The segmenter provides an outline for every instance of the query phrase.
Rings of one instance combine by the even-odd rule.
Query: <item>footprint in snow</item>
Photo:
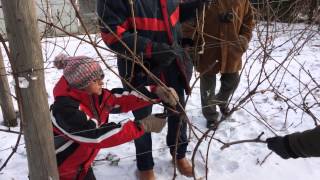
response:
[[[235,161],[229,161],[231,162],[227,162],[225,168],[228,172],[232,173],[239,168],[239,163]]]

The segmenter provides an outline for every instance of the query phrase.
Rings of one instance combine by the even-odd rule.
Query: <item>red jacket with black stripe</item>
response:
[[[137,93],[125,91],[121,88],[110,91],[106,89],[103,90],[103,94],[99,96],[95,95],[89,95],[84,91],[69,87],[67,82],[63,76],[56,85],[53,91],[55,101],[51,108],[54,133],[54,138],[59,174],[61,180],[78,179],[83,179],[95,158],[100,148],[104,148],[116,146],[127,142],[137,138],[143,135],[144,131],[138,128],[134,122],[128,120],[125,124],[108,122],[109,113],[115,113],[126,112],[146,106],[151,104],[139,97]]]
[[[153,43],[165,43],[171,45],[175,43],[179,44],[182,38],[180,22],[194,17],[196,10],[200,3],[198,0],[191,2],[181,4],[178,0],[134,0],[133,7],[134,13],[131,12],[131,7],[128,0],[98,0],[97,5],[97,10],[100,22],[102,39],[109,48],[119,53],[129,55],[128,50],[123,43],[132,50],[134,49],[135,40],[134,27],[136,25],[137,37],[136,51],[137,55],[145,54],[144,55],[145,66],[152,71],[158,67],[153,67],[152,58],[152,49]],[[192,65],[189,59],[177,59],[176,64],[184,81],[184,88],[188,94],[190,90],[189,83],[192,72]],[[130,70],[130,68],[124,67],[117,67],[120,68],[126,68]],[[121,59],[119,55],[117,59]]]

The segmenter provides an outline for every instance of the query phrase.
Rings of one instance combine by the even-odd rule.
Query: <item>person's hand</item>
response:
[[[175,107],[176,106],[178,101],[179,101],[179,98],[176,92],[173,88],[170,87],[167,89],[162,86],[157,86],[155,92],[155,93],[163,102],[168,104],[172,107]]]
[[[276,136],[277,137],[268,138],[266,139],[268,148],[273,151],[277,154],[284,159],[287,159],[291,157],[288,148],[291,148],[287,145],[285,144],[286,139],[284,137]]]
[[[239,38],[238,43],[237,43],[240,48],[241,48],[242,52],[245,52],[248,48],[249,41],[248,40],[245,36],[241,35],[239,35]]]
[[[153,114],[155,115],[150,115],[146,117],[141,120],[140,119],[141,128],[143,128],[146,133],[151,132],[153,132],[160,133],[161,131],[164,127],[166,123],[166,117],[161,114]]]

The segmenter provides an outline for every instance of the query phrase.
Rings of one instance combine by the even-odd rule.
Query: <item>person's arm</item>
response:
[[[98,13],[100,24],[101,36],[106,45],[111,49],[121,54],[125,54],[125,52],[128,52],[128,48],[133,50],[135,46],[135,37],[137,38],[136,49],[136,54],[143,56],[144,60],[149,61],[159,68],[162,69],[168,66],[173,63],[177,55],[173,48],[169,44],[156,42],[151,39],[141,36],[139,34],[134,34],[133,20],[131,14],[130,15],[131,10],[128,6],[128,2],[124,0],[111,1],[105,0],[98,0],[98,6],[97,4]],[[135,19],[136,25],[138,30],[145,30],[149,31],[151,27],[155,32],[161,32],[167,30],[161,25],[155,23],[159,23],[147,18],[142,18],[136,17]]]
[[[320,127],[316,127],[316,128],[302,132],[303,133],[294,133],[283,137],[279,136],[270,138],[267,139],[268,148],[276,153],[280,156],[285,159],[291,158],[306,157],[320,157]]]
[[[106,45],[113,50],[122,54],[127,50],[124,45],[120,41],[120,40],[124,42],[132,51],[135,45],[134,43],[135,35],[137,38],[136,54],[147,54],[147,56],[151,56],[151,47],[152,43],[150,39],[134,34],[133,24],[133,20],[130,13],[131,11],[129,7],[128,1],[122,0],[112,1],[114,0],[98,0],[97,5],[98,17],[100,22],[100,26],[102,38]]]
[[[107,92],[105,93],[110,93],[110,97],[107,97],[109,102],[107,102],[112,104],[112,108],[110,112],[111,113],[120,113],[132,111],[151,105],[152,105],[153,102],[148,101],[147,99],[137,92],[133,90],[130,91],[122,88],[115,88],[110,91],[106,90]],[[140,92],[142,93],[151,100],[155,102],[159,102],[160,101],[158,97],[154,94],[147,90],[147,88],[139,88]]]
[[[318,127],[311,130],[308,130],[301,133],[296,133],[289,135],[288,136],[289,144],[293,152],[299,157],[320,157],[320,127]]]
[[[112,109],[111,109],[110,113],[119,113],[133,111],[150,105],[157,102],[164,101],[162,102],[174,108],[179,100],[178,96],[174,89],[169,87],[168,89],[165,88],[161,86],[151,86],[149,91],[147,88],[139,88],[140,92],[144,94],[149,100],[142,96],[142,95],[135,91],[129,91],[122,88],[115,88],[110,91],[106,90],[105,89],[106,93],[110,93],[110,95],[109,96],[105,96],[109,103],[105,102],[108,104],[111,104]]]
[[[249,41],[250,41],[252,37],[252,33],[255,23],[254,18],[254,14],[252,6],[249,0],[248,0],[245,2],[244,11],[244,16],[242,20],[242,22],[239,33],[239,40],[237,45],[241,48],[244,53],[247,49],[249,45]]]
[[[140,128],[133,122],[129,121],[123,124],[111,122],[98,127],[97,120],[89,118],[84,112],[79,110],[79,104],[78,102],[67,97],[60,97],[56,101],[52,107],[52,122],[54,126],[54,130],[62,134],[69,139],[81,144],[85,144],[88,146],[98,148],[103,148],[115,146],[128,142],[139,137],[144,134],[144,130]]]
[[[243,20],[241,26],[239,35],[243,36],[247,39],[248,43],[251,39],[252,37],[252,32],[255,25],[254,15],[254,11],[251,4],[249,0],[247,0],[246,3],[244,11],[244,15]]]

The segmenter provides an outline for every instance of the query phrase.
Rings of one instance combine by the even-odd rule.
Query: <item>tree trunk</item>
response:
[[[31,0],[1,0],[9,43],[11,51],[12,63],[13,70],[20,83],[16,84],[17,88],[17,95],[21,116],[21,125],[24,131],[29,171],[29,178],[33,180],[39,180],[58,179],[57,167],[54,149],[52,127],[50,119],[48,103],[44,80],[44,69],[39,34],[36,17],[35,1]]]
[[[16,114],[14,110],[12,99],[10,91],[7,77],[5,67],[3,58],[1,50],[0,51],[0,95],[0,106],[2,110],[4,121],[4,125],[8,127],[12,127],[17,126],[17,123]]]
[[[87,29],[90,33],[97,33],[99,29],[97,24],[98,24],[96,12],[96,0],[78,0],[79,6],[79,12],[82,19]],[[82,27],[81,26],[81,31],[83,31]]]

